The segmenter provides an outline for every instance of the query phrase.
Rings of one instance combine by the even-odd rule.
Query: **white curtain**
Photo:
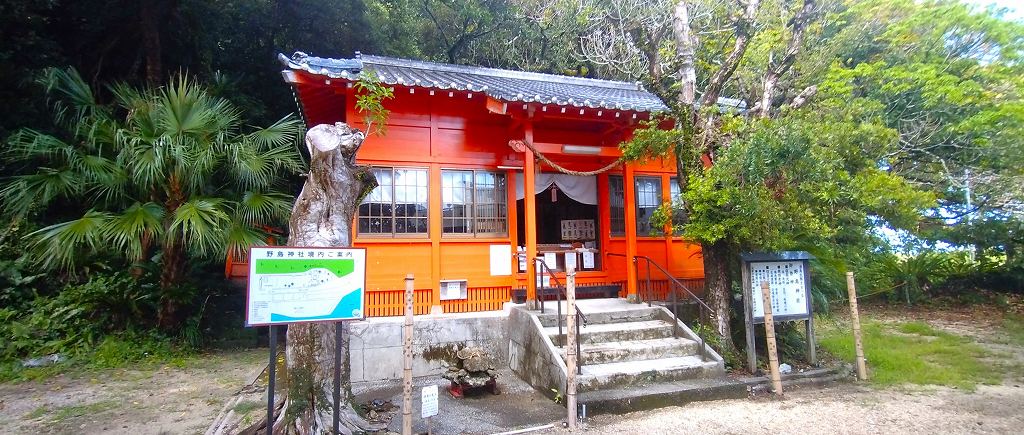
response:
[[[535,175],[535,193],[539,194],[554,184],[571,199],[584,204],[597,205],[598,195],[597,180],[597,176],[579,176],[557,173],[540,173]],[[524,179],[522,173],[517,173],[515,179],[516,196],[517,200],[524,198]]]

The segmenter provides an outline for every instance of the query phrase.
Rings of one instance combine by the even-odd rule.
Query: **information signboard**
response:
[[[249,254],[250,271],[247,298],[246,321],[247,326],[269,325],[317,321],[323,322],[360,319],[364,318],[364,302],[366,251],[361,248],[273,247],[252,247]]]
[[[808,315],[807,291],[808,287],[805,282],[804,261],[778,261],[776,262],[753,262],[749,264],[751,280],[751,288],[755,290],[755,296],[760,288],[760,283],[769,282],[773,317],[784,318],[804,317]],[[764,315],[763,301],[760,297],[752,297],[752,313],[755,321],[763,321]]]
[[[761,284],[767,281],[774,323],[805,320],[808,361],[816,365],[816,358],[812,308],[810,297],[810,266],[809,261],[813,258],[809,253],[801,251],[787,251],[771,253],[745,253],[740,256],[743,262],[742,276],[748,367],[751,373],[757,372],[755,337],[755,324],[764,323],[764,310]]]

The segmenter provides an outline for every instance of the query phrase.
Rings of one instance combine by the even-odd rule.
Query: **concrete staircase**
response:
[[[660,401],[639,400],[651,391],[672,392],[705,388],[725,378],[724,363],[721,357],[709,347],[702,353],[699,337],[683,324],[675,321],[671,313],[663,307],[632,304],[619,299],[580,300],[580,308],[588,318],[588,325],[579,329],[581,374],[577,376],[580,403],[590,403],[588,411],[593,412],[602,410],[625,411],[637,409],[623,404],[651,402],[657,407]],[[528,370],[516,370],[516,361],[510,361],[514,370],[541,391],[557,390],[564,393],[566,379],[564,318],[562,335],[558,330],[554,304],[549,302],[546,312],[522,310],[534,326],[533,339],[520,339],[519,343],[530,343],[521,350],[549,354],[533,358],[543,362],[519,364]],[[522,371],[535,370],[544,371],[544,363],[559,367],[559,372],[548,370],[542,377],[523,376]],[[516,321],[514,316],[510,332],[513,348],[517,341]],[[609,398],[615,398],[612,402],[601,404]],[[730,397],[738,395],[739,391],[732,391]],[[514,360],[515,349],[510,349]]]

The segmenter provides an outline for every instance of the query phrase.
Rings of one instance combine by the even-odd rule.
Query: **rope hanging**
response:
[[[576,171],[568,169],[556,163],[548,158],[542,153],[534,147],[532,143],[522,140],[511,140],[508,145],[518,152],[524,152],[526,148],[532,151],[539,160],[547,164],[559,172],[570,175],[581,176],[588,176],[597,175],[608,171],[624,163],[626,158],[620,156],[617,160],[606,166],[592,171]]]

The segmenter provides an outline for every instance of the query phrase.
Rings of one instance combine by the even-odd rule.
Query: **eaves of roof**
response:
[[[668,110],[667,106],[656,96],[633,83],[457,65],[357,54],[353,59],[338,59],[314,57],[298,51],[293,56],[278,55],[280,60],[288,69],[305,71],[312,74],[347,80],[356,80],[364,69],[373,70],[382,82],[387,84],[445,90],[481,92],[500,101],[551,104],[584,108],[597,108],[641,112],[660,112]]]

